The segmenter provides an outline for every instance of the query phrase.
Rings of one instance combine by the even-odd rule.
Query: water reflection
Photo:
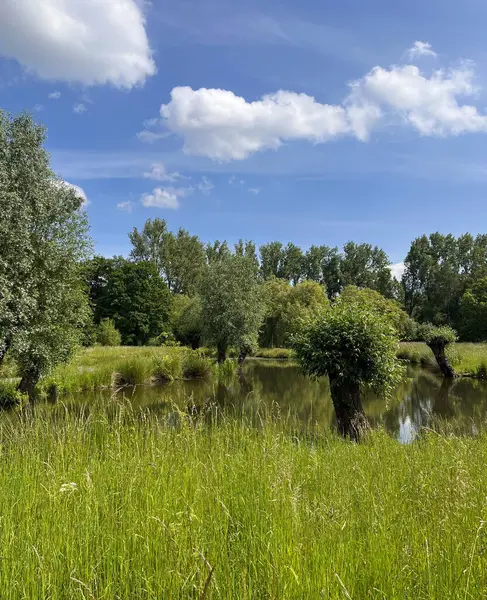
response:
[[[91,404],[102,401],[109,408],[118,404],[121,398],[141,414],[176,415],[180,411],[193,416],[203,415],[215,423],[222,416],[240,418],[244,415],[258,424],[262,418],[269,415],[297,423],[303,428],[334,426],[334,414],[327,381],[313,381],[301,375],[297,367],[291,363],[250,359],[245,366],[243,375],[226,384],[202,380],[179,382],[160,387],[139,387],[125,390],[116,396],[109,392],[88,395],[84,393],[77,398],[65,398],[58,402],[56,410],[45,405],[41,410],[51,410],[53,422],[62,416],[62,411],[67,411],[81,417],[89,415]],[[381,426],[404,444],[412,441],[423,427],[436,427],[440,421],[443,427],[451,425],[458,433],[475,434],[483,427],[487,413],[487,383],[470,379],[447,381],[425,370],[409,368],[407,375],[387,401],[369,393],[364,397],[364,409],[373,427]]]

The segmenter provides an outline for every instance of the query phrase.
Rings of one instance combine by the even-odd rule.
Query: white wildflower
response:
[[[69,494],[74,492],[78,490],[78,485],[74,482],[68,482],[70,483],[65,483],[61,485],[60,489],[60,493]]]

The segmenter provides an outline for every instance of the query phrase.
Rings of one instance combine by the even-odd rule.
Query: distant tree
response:
[[[54,175],[49,166],[49,156],[44,148],[45,130],[25,114],[12,118],[0,110],[0,363],[7,349],[11,352],[17,363],[21,375],[20,390],[32,396],[39,378],[59,362],[68,359],[81,338],[83,326],[89,317],[86,298],[82,290],[78,266],[90,249],[86,216],[81,209],[82,199],[77,192]]]
[[[341,266],[342,286],[353,285],[360,287],[373,289],[390,298],[394,296],[394,287],[392,274],[390,268],[390,261],[386,253],[381,249],[377,247],[373,247],[369,244],[356,244],[353,242],[347,242],[344,246]]]
[[[122,337],[122,344],[127,345],[143,345],[148,343],[149,339],[157,337],[169,322],[171,298],[167,287],[154,264],[150,262],[130,262],[121,257],[110,259],[95,257],[85,267],[90,299],[92,304],[95,324],[99,323],[104,319],[108,318],[113,320]]]
[[[284,278],[284,260],[285,252],[281,242],[274,241],[259,247],[260,257],[260,268],[263,279],[268,279],[272,277],[280,278]]]
[[[460,332],[462,339],[474,342],[487,341],[487,276],[476,282],[471,288],[466,291],[461,300],[460,307]]]
[[[417,325],[408,315],[403,309],[397,301],[386,298],[377,291],[366,288],[359,288],[355,286],[347,286],[340,295],[335,302],[340,305],[349,306],[353,308],[364,309],[374,313],[379,317],[387,319],[395,329],[399,339],[403,340],[414,339],[416,331]]]
[[[262,318],[262,297],[257,269],[253,261],[249,258],[235,255],[231,255],[210,263],[201,286],[201,296],[203,331],[203,337],[206,343],[217,348],[219,362],[224,362],[229,347],[234,347],[247,354],[256,346],[259,329]]]
[[[176,340],[182,344],[190,346],[194,349],[200,347],[203,331],[203,325],[201,311],[201,301],[199,296],[189,297],[181,295],[175,295],[173,299],[171,314],[171,322],[172,330]]]
[[[116,329],[113,319],[106,318],[102,319],[96,329],[96,342],[103,346],[121,346],[121,333]]]
[[[167,223],[161,219],[148,219],[141,233],[136,227],[129,235],[133,248],[130,256],[136,261],[148,261],[153,263],[166,283],[170,291],[175,294],[194,295],[197,291],[205,264],[205,251],[202,243],[197,236],[192,236],[184,229],[180,228],[176,235],[167,230]]]
[[[312,245],[305,254],[304,259],[304,276],[305,278],[325,285],[330,299],[336,297],[340,292],[342,288],[341,279],[341,258],[337,248],[330,248],[324,245],[320,246]]]
[[[230,256],[231,252],[226,241],[221,242],[217,239],[213,244],[209,243],[206,246],[205,250],[207,262],[209,264],[219,261]]]
[[[338,430],[341,435],[357,441],[369,427],[363,408],[361,394],[363,386],[370,387],[378,393],[388,393],[397,382],[401,371],[395,356],[397,345],[397,340],[394,329],[387,320],[382,319],[372,312],[355,306],[335,305],[329,312],[308,323],[294,340],[294,348],[301,367],[305,374],[314,377],[329,376],[331,394],[337,421]]]
[[[262,289],[265,309],[263,322],[260,334],[260,345],[264,347],[285,347],[290,345],[292,335],[298,332],[304,322],[315,317],[320,313],[329,309],[330,305],[324,286],[312,281],[306,281],[293,286],[283,279],[272,278],[264,282]]]
[[[244,256],[250,259],[254,264],[257,269],[259,268],[259,262],[256,250],[256,246],[254,242],[250,241],[246,241],[245,244],[242,240],[238,240],[240,241],[235,245],[235,254],[239,256]]]
[[[432,351],[439,368],[444,377],[449,378],[453,378],[455,375],[453,368],[450,364],[446,355],[446,350],[447,346],[455,342],[457,338],[456,332],[451,328],[447,326],[435,326],[431,324],[424,324],[420,329],[420,336]]]
[[[302,249],[290,242],[284,249],[282,269],[282,276],[289,281],[296,285],[300,282],[304,275],[305,270],[304,257]]]

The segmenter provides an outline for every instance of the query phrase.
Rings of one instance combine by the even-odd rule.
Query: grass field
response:
[[[103,600],[128,599],[350,599],[460,599],[485,597],[487,590],[487,537],[484,525],[487,515],[487,437],[453,438],[431,433],[412,445],[402,446],[381,432],[374,433],[365,444],[355,445],[325,434],[293,435],[292,425],[263,419],[260,428],[225,421],[216,427],[179,420],[176,427],[150,416],[136,417],[122,401],[113,415],[93,406],[89,415],[74,415],[59,405],[53,410],[0,421],[1,460],[0,464],[1,548],[0,588],[2,600],[79,598]]]

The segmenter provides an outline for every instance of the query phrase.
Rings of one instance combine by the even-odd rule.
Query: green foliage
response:
[[[96,330],[96,342],[103,346],[121,346],[121,333],[116,329],[113,319],[106,318],[101,320]]]
[[[1,242],[0,273],[0,351],[9,346],[23,378],[31,384],[59,362],[67,359],[80,340],[82,330],[89,317],[86,300],[80,286],[78,263],[89,251],[90,243],[87,233],[86,215],[80,210],[82,201],[79,195],[55,176],[49,165],[49,156],[43,146],[46,131],[25,114],[11,118],[0,110],[0,238]]]
[[[265,308],[263,324],[260,333],[260,345],[264,347],[284,347],[290,344],[292,335],[297,333],[304,323],[318,314],[329,309],[330,304],[324,286],[312,281],[306,281],[293,286],[283,279],[271,278],[263,283],[262,290]]]
[[[355,309],[364,309],[374,313],[378,316],[388,320],[395,329],[399,338],[403,340],[416,339],[417,331],[417,324],[410,318],[397,301],[386,298],[381,294],[374,290],[366,288],[361,289],[355,286],[347,286],[334,303],[337,305],[349,306]]]
[[[208,358],[197,352],[192,352],[184,354],[183,371],[183,377],[191,379],[208,377],[211,373],[212,367],[212,361]]]
[[[396,359],[397,341],[395,330],[387,320],[370,311],[361,309],[356,306],[336,305],[330,312],[319,317],[305,326],[301,334],[294,339],[294,347],[297,358],[304,373],[316,377],[328,376],[336,382],[346,385],[350,384],[367,385],[378,393],[388,393],[397,382],[402,371]]]
[[[451,327],[445,326],[436,326],[429,323],[427,323],[420,326],[419,331],[419,336],[425,343],[429,345],[442,344],[446,345],[454,343],[457,339],[457,334]]]
[[[19,405],[26,401],[26,396],[19,391],[18,391],[16,383],[4,382],[0,381],[0,409],[10,408],[14,406]]]
[[[461,300],[460,306],[459,329],[462,338],[468,340],[477,342],[487,340],[487,277],[484,277],[475,283],[471,288],[466,291]]]
[[[121,336],[123,345],[143,345],[164,331],[169,321],[171,298],[167,287],[161,278],[155,266],[150,262],[131,262],[119,257],[109,259],[102,257],[96,257],[85,264],[85,275],[89,289],[89,294],[93,310],[95,324],[107,318],[112,319]]]
[[[153,263],[172,293],[179,294],[194,295],[198,288],[205,265],[205,255],[204,246],[197,236],[192,236],[185,230],[181,228],[176,235],[168,231],[165,220],[159,219],[148,219],[141,233],[136,227],[129,235],[133,248],[130,255],[134,260],[143,262],[147,261]]]
[[[348,242],[344,245],[343,254],[340,266],[342,286],[353,285],[362,288],[369,288],[377,291],[385,296],[390,298],[394,296],[394,285],[392,275],[389,267],[390,261],[386,253],[381,249],[377,247],[373,247],[369,244],[356,244],[353,242]]]
[[[466,340],[468,335],[473,335],[472,340],[477,339],[475,328],[468,324],[470,320],[466,314],[461,314],[461,299],[466,289],[472,289],[476,282],[487,276],[487,235],[479,235],[474,239],[469,233],[456,238],[450,234],[446,235],[435,233],[428,236],[423,236],[414,240],[405,261],[405,270],[402,281],[404,288],[405,303],[408,313],[421,322],[431,322],[437,325],[447,324],[458,328]],[[466,313],[475,303],[475,293],[467,301]],[[466,329],[462,332],[462,319],[467,316],[465,325]],[[477,292],[481,298],[482,294],[480,287]]]
[[[173,333],[175,337],[181,344],[190,346],[194,349],[200,346],[202,337],[203,327],[201,312],[201,301],[199,296],[190,297],[182,295],[174,295],[172,301],[172,307],[170,319]]]
[[[257,347],[257,339],[262,317],[262,298],[257,270],[252,260],[244,256],[232,255],[209,264],[201,289],[201,300],[203,331],[204,338],[207,343],[221,349],[224,353],[231,346],[239,347]]]

